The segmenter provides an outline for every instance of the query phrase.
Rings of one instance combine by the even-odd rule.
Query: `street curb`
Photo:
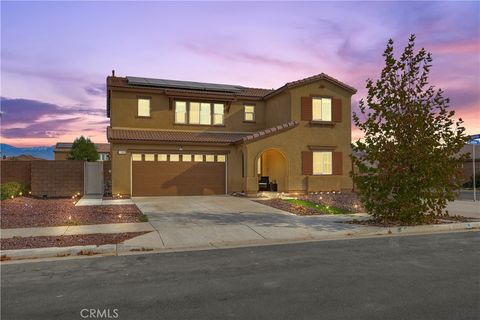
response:
[[[465,230],[480,229],[480,222],[463,222],[461,223],[453,223],[445,224],[413,226],[402,226],[386,227],[382,227],[376,232],[372,232],[364,233],[360,232],[355,234],[369,235],[380,234],[407,234],[426,233],[431,232],[452,231]]]
[[[116,255],[116,244],[98,245],[59,247],[36,248],[28,249],[2,250],[0,252],[3,261],[14,260],[44,258],[58,257],[77,256],[87,256],[101,254],[103,255],[110,254]]]
[[[233,243],[229,242],[213,243],[208,246],[205,245],[194,247],[167,248],[127,246],[124,243],[103,245],[98,246],[94,245],[84,246],[60,247],[8,250],[1,250],[2,261],[47,258],[104,255],[122,255],[132,253],[169,252],[216,249],[249,246],[279,244],[294,243],[304,241],[329,240],[347,240],[356,237],[366,237],[403,234],[408,235],[453,231],[480,230],[480,222],[463,222],[461,223],[454,223],[437,225],[415,226],[387,227],[369,227],[367,232],[358,231],[356,232],[348,231],[332,233],[332,236],[312,237],[285,240],[279,239],[270,239],[262,241],[248,241],[244,243]]]

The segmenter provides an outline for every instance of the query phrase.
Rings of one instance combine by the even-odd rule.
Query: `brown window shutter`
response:
[[[310,97],[301,97],[301,120],[304,121],[311,121],[312,119],[312,98]]]
[[[313,173],[313,152],[311,151],[302,151],[302,174],[305,175],[312,175]]]
[[[332,174],[335,175],[342,175],[343,160],[342,153],[343,152],[333,152],[332,155]]]
[[[341,122],[342,120],[342,103],[341,99],[332,99],[332,118],[333,122]]]

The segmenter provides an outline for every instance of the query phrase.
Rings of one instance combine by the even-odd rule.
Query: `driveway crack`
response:
[[[264,239],[266,239],[266,238],[250,226],[244,223],[240,223],[245,226],[246,226],[254,232]]]
[[[149,223],[155,231],[156,231],[160,238],[163,246],[165,247],[165,244],[163,239],[161,235],[159,230],[149,221]]]

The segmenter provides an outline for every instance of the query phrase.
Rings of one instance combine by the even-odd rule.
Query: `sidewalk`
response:
[[[348,225],[337,223],[325,229],[283,227],[279,226],[218,225],[214,226],[209,225],[199,226],[186,225],[182,228],[177,225],[175,229],[167,223],[161,228],[155,227],[150,223],[131,223],[98,225],[40,228],[2,229],[2,238],[17,236],[54,236],[80,234],[153,231],[118,244],[95,246],[56,247],[31,249],[5,250],[1,251],[1,255],[13,260],[84,255],[86,251],[88,254],[115,255],[146,251],[163,252],[212,249],[279,244],[310,241],[352,239],[361,237],[384,236],[404,234],[409,235],[430,233],[474,230],[478,231],[480,227],[480,222],[468,222],[437,225],[398,227],[387,228],[357,225]]]
[[[85,195],[74,205],[78,206],[82,206],[101,205],[129,205],[134,204],[132,200],[130,199],[121,199],[107,200],[103,200],[103,196],[101,195]]]
[[[156,231],[149,222],[143,222],[141,223],[130,223],[108,224],[87,225],[75,226],[42,227],[28,228],[23,228],[1,229],[1,239],[17,237],[55,236],[84,234],[105,233],[120,233],[131,232]]]

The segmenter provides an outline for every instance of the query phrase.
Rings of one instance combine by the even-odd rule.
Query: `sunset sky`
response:
[[[148,2],[1,2],[1,142],[19,146],[53,145],[58,141],[70,141],[82,134],[97,142],[106,142],[105,129],[108,123],[105,112],[105,78],[114,68],[119,76],[135,76],[223,83],[266,88],[278,88],[287,82],[324,72],[359,89],[353,97],[353,109],[357,110],[358,100],[365,96],[365,79],[377,77],[383,65],[382,53],[389,38],[394,38],[397,55],[401,51],[411,33],[417,34],[417,48],[424,47],[433,54],[432,84],[445,90],[458,116],[464,118],[468,134],[480,133],[480,2],[283,2],[271,3],[212,2],[176,3]],[[354,139],[359,137],[359,131],[353,130]]]

